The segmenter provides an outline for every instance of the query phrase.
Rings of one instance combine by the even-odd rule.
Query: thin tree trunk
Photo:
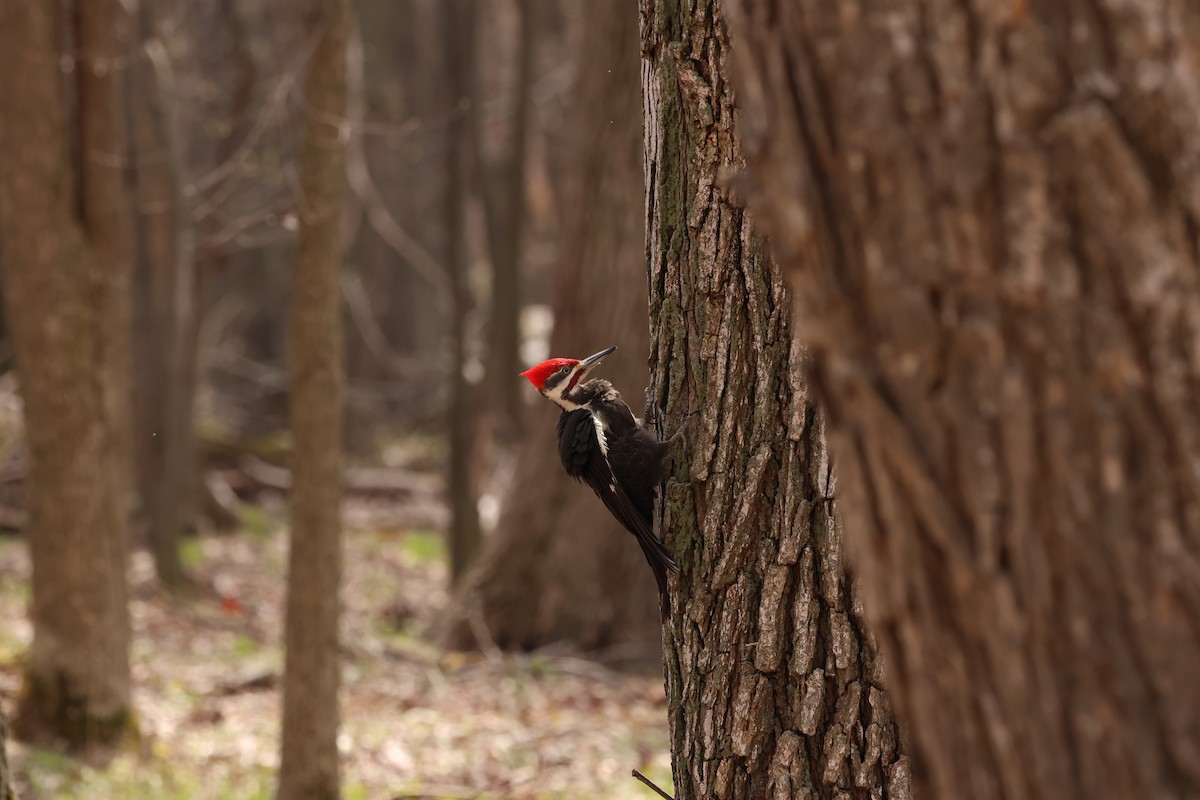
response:
[[[195,527],[204,516],[218,527],[232,527],[237,519],[212,495],[199,461],[195,421],[198,384],[201,378],[200,343],[201,327],[210,303],[214,285],[218,285],[233,260],[228,249],[210,244],[227,222],[221,215],[209,213],[198,220],[194,205],[198,198],[189,198],[189,219],[185,221],[193,240],[191,279],[193,308],[187,325],[181,327],[179,371],[182,376],[179,389],[182,400],[179,417],[186,420],[178,459],[186,488],[179,516],[184,528]],[[217,58],[233,73],[224,80],[219,113],[226,124],[221,135],[211,141],[211,155],[198,160],[211,169],[230,162],[244,143],[256,120],[252,109],[259,70],[251,46],[251,32],[240,11],[240,0],[217,0],[211,9],[212,29],[202,35],[212,41],[215,36],[225,45],[224,51],[211,51],[204,63]],[[226,191],[226,187],[240,178],[240,171],[234,170],[207,188],[208,197]],[[176,128],[176,144],[185,145],[184,129]],[[184,154],[185,164],[197,157]],[[190,149],[199,149],[193,141]]]
[[[734,132],[734,96],[726,79],[727,41],[719,10],[711,4],[687,10],[662,2],[642,5],[643,77],[652,360],[656,402],[674,426],[693,411],[686,450],[666,488],[662,529],[682,571],[672,581],[671,615],[663,635],[676,798],[909,797],[910,773],[885,692],[883,664],[863,623],[840,553],[841,526],[822,422],[802,381],[803,351],[794,339],[789,291],[742,208],[717,183],[721,171],[739,167],[742,159]]]
[[[588,649],[630,644],[643,645],[652,654],[659,648],[657,589],[635,540],[614,521],[594,494],[565,475],[554,442],[555,408],[539,398],[530,410],[529,431],[519,447],[515,476],[506,492],[498,526],[453,612],[450,641],[456,646],[469,646],[476,640],[471,618],[482,619],[491,637],[500,647],[530,649],[566,639]],[[647,377],[648,327],[643,260],[644,226],[639,200],[641,192],[636,6],[631,1],[588,4],[580,52],[580,78],[568,127],[576,143],[564,183],[563,230],[555,275],[553,355],[581,357],[614,343],[620,349],[602,368],[636,410],[641,408]]]
[[[450,376],[451,396],[448,423],[450,430],[450,463],[448,479],[452,520],[450,534],[452,579],[457,583],[479,551],[482,542],[473,463],[476,449],[477,423],[473,409],[471,386],[465,373],[468,356],[468,318],[472,303],[464,238],[465,150],[469,142],[474,60],[472,56],[477,9],[474,0],[443,0],[441,18],[450,120],[445,145],[444,241],[445,266],[449,275],[452,295]]]
[[[16,795],[7,758],[7,750],[8,724],[7,717],[0,710],[0,800],[16,800]]]
[[[511,379],[519,372],[520,316],[522,304],[522,247],[527,213],[526,194],[530,119],[533,111],[532,95],[538,27],[538,0],[516,0],[520,24],[511,126],[507,155],[499,169],[489,171],[483,160],[482,133],[479,129],[482,114],[474,114],[473,147],[480,188],[484,201],[492,265],[492,298],[489,323],[490,337],[487,370],[488,391],[492,399],[496,438],[505,443],[519,442],[524,424],[520,382]]]
[[[290,499],[291,547],[289,558],[281,765],[278,797],[282,800],[339,798],[340,792],[337,736],[339,725],[339,591],[342,559],[340,517],[341,485],[342,348],[340,290],[345,141],[342,128],[346,104],[346,53],[350,10],[348,0],[319,0],[310,7],[308,28],[317,39],[305,81],[306,119],[300,161],[300,225],[290,321],[291,409],[294,450]]]
[[[192,420],[195,360],[196,298],[194,268],[194,238],[190,209],[182,193],[183,165],[178,133],[168,104],[175,89],[167,53],[159,38],[160,1],[143,0],[138,7],[139,46],[133,54],[132,96],[128,101],[134,145],[137,207],[137,278],[134,288],[139,370],[134,386],[137,412],[134,425],[138,482],[145,525],[158,579],[166,587],[175,591],[188,583],[178,547],[191,505],[186,499],[191,490]]]
[[[426,79],[429,74],[442,74],[444,62],[439,31],[442,7],[417,0],[398,0],[382,4],[359,4],[365,88],[360,104],[364,115],[404,120],[390,136],[375,136],[359,130],[348,146],[348,178],[355,199],[362,204],[364,221],[352,246],[353,275],[372,289],[369,300],[356,309],[347,344],[347,377],[352,388],[356,381],[372,387],[384,381],[396,390],[386,396],[374,392],[355,404],[354,415],[347,419],[347,446],[357,452],[379,449],[382,430],[428,418],[445,407],[444,392],[428,392],[428,381],[445,373],[444,359],[427,358],[443,346],[450,307],[447,277],[442,264],[442,226],[429,223],[428,215],[440,196],[444,166],[438,158],[413,159],[411,150],[437,152],[446,138],[446,100],[443,81]],[[372,338],[364,335],[359,321],[367,308],[374,314]]]
[[[406,79],[402,82],[405,116],[417,120],[445,119],[447,112],[444,80],[420,80],[417,75],[436,74],[444,68],[446,55],[443,49],[444,36],[441,32],[444,8],[442,3],[429,3],[422,0],[396,0],[394,18],[388,34],[396,56],[395,71]],[[396,267],[404,271],[401,294],[403,301],[399,313],[393,314],[394,336],[402,352],[419,356],[442,348],[445,336],[445,308],[450,305],[440,284],[445,276],[437,273],[432,264],[421,270],[408,253]],[[443,243],[441,225],[422,225],[430,209],[437,207],[439,192],[443,189],[444,165],[432,158],[419,163],[405,165],[398,178],[381,184],[381,194],[389,207],[399,207],[398,217],[421,249],[442,256]],[[441,125],[424,125],[412,134],[416,146],[435,154],[443,144],[448,130]],[[422,186],[425,191],[413,191]]]
[[[833,421],[847,512],[848,552],[863,585],[864,603],[889,659],[897,704],[910,725],[920,787],[928,797],[1045,798],[1191,797],[1200,794],[1200,474],[1200,253],[1200,9],[1185,0],[1150,3],[887,4],[865,3],[853,17],[824,2],[739,1],[734,19],[751,177],[745,189],[798,289],[816,385]]]
[[[60,9],[39,0],[8,2],[0,35],[0,228],[5,258],[5,297],[20,377],[29,451],[28,530],[33,566],[31,614],[34,632],[15,729],[25,739],[63,741],[76,749],[114,740],[124,733],[130,710],[129,651],[130,625],[126,604],[127,498],[130,461],[128,443],[129,252],[127,190],[121,183],[126,143],[118,97],[119,67],[126,55],[130,21],[116,0],[81,3],[74,10],[75,82],[64,90],[60,68]],[[71,98],[76,114],[70,120],[64,110]],[[71,141],[78,142],[78,159],[70,157]]]
[[[387,241],[373,228],[372,215],[394,219],[374,178],[382,174],[386,186],[398,180],[394,170],[404,157],[386,138],[365,136],[364,123],[373,109],[367,86],[382,88],[391,74],[386,63],[368,72],[367,43],[364,33],[389,42],[384,53],[399,45],[390,39],[390,17],[398,11],[391,3],[384,7],[362,4],[357,10],[348,44],[348,79],[347,118],[352,138],[347,143],[347,178],[353,210],[347,211],[356,223],[347,225],[347,273],[344,277],[342,290],[349,321],[345,350],[345,374],[347,389],[347,409],[343,439],[348,454],[377,458],[395,405],[388,402],[384,391],[355,392],[357,386],[382,386],[402,375],[393,340],[389,339],[387,322],[404,291],[402,269],[397,269]]]

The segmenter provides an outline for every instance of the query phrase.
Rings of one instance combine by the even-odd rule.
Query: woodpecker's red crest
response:
[[[536,390],[541,391],[547,379],[557,371],[566,368],[568,372],[580,363],[578,359],[562,358],[553,358],[536,365],[519,374],[527,378]]]

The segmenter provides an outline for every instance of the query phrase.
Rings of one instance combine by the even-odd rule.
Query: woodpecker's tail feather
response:
[[[639,537],[639,542],[649,565],[653,571],[658,588],[660,600],[660,610],[664,618],[669,612],[670,599],[668,581],[667,576],[668,572],[679,572],[678,566],[663,543],[656,539],[644,540]]]

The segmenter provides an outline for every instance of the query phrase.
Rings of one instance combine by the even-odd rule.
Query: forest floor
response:
[[[441,651],[426,638],[446,600],[444,546],[439,533],[352,524],[346,535],[343,637],[342,751],[345,800],[389,798],[647,798],[655,795],[629,776],[636,767],[669,792],[671,785],[661,676],[618,673],[587,659],[558,653],[490,657]],[[146,553],[136,553],[131,566],[132,658],[138,737],[104,764],[90,764],[10,742],[10,755],[22,800],[80,799],[235,800],[273,797],[278,756],[282,626],[286,545],[281,512],[252,509],[244,515],[242,531],[232,535],[188,539],[184,558],[199,587],[190,600],[175,600],[158,589]],[[19,687],[19,664],[32,636],[26,617],[29,568],[26,546],[19,538],[0,536],[0,704],[11,714]]]

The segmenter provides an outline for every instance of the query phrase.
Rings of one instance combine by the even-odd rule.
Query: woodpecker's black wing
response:
[[[561,459],[567,474],[588,484],[600,498],[613,516],[636,537],[655,575],[661,596],[665,599],[667,595],[666,572],[679,569],[664,545],[653,534],[650,503],[642,510],[633,501],[614,473],[605,450],[621,449],[621,443],[604,440],[593,415],[586,407],[560,414],[558,422],[558,438]]]

